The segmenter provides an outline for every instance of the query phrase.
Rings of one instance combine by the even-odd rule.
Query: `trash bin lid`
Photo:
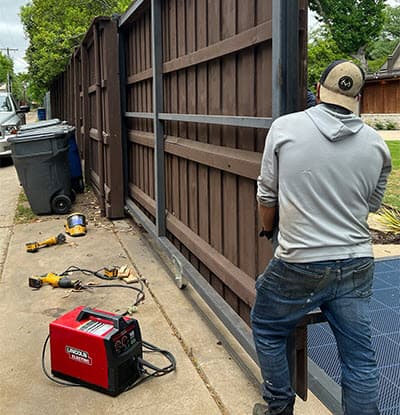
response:
[[[61,124],[61,123],[60,119],[56,118],[48,120],[47,120],[30,123],[23,125],[19,128],[19,131],[23,131],[41,128],[45,128]]]
[[[9,138],[7,141],[12,144],[27,141],[38,140],[51,139],[62,138],[71,133],[76,129],[74,127],[67,125],[60,124],[51,127],[40,129],[33,129],[24,131],[20,131],[14,136]]]

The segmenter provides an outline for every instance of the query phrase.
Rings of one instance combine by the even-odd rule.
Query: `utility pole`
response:
[[[0,48],[1,51],[6,51],[8,59],[11,59],[10,55],[10,51],[13,52],[15,52],[19,50],[15,48],[11,48],[7,47],[8,48]],[[8,70],[7,77],[7,92],[11,93],[11,78],[10,73]]]

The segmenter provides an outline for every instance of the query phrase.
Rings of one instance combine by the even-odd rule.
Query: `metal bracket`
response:
[[[175,282],[178,287],[178,288],[183,289],[187,286],[187,281],[183,274],[183,269],[182,264],[179,260],[174,254],[171,259],[175,269],[174,276]]]
[[[109,140],[110,134],[105,131],[102,131],[103,144],[108,145],[109,145]]]

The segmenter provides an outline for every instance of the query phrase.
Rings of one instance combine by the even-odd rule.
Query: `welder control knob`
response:
[[[117,353],[121,353],[122,345],[120,340],[116,340],[118,341],[115,341],[114,346],[115,350]]]

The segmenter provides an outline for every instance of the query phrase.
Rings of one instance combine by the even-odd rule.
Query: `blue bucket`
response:
[[[42,107],[41,107],[37,109],[37,116],[39,121],[43,121],[46,120],[46,108]]]

